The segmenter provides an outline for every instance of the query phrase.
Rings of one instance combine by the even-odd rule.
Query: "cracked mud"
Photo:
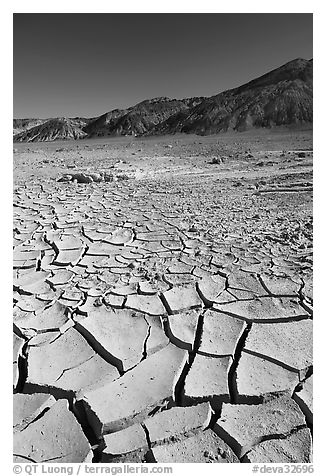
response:
[[[298,164],[297,152],[289,150],[286,161],[277,150],[269,152],[261,137],[249,160],[243,150],[248,147],[246,136],[236,142],[211,138],[173,138],[167,154],[164,139],[133,141],[100,142],[80,147],[78,157],[72,144],[59,153],[66,165],[57,170],[54,158],[58,157],[53,145],[24,146],[15,154],[13,320],[14,460],[18,462],[171,462],[239,463],[254,462],[310,462],[312,457],[312,232],[311,189],[312,153],[306,154],[305,163]],[[129,180],[105,180],[112,172],[112,163],[123,156],[120,173],[127,174]],[[210,163],[219,146],[228,160],[216,165]],[[66,167],[73,162],[81,169],[68,180]],[[255,168],[256,161],[266,160],[266,166]]]

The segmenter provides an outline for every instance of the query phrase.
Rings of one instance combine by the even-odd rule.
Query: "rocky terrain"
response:
[[[220,135],[207,137],[181,136],[154,138],[125,138],[56,144],[18,144],[14,151],[14,330],[13,337],[14,461],[19,462],[95,462],[308,463],[312,461],[312,304],[312,136],[310,130],[267,134]]]
[[[257,128],[271,128],[277,126],[305,124],[312,123],[313,85],[313,60],[296,59],[252,81],[237,88],[229,90],[208,98],[198,97],[178,100],[164,97],[147,100],[127,109],[117,109],[92,119],[77,118],[73,119],[62,118],[52,119],[38,123],[39,120],[14,120],[14,132],[19,125],[23,130],[13,136],[15,142],[30,142],[110,136],[175,134],[180,132],[204,135],[230,131],[244,131]]]

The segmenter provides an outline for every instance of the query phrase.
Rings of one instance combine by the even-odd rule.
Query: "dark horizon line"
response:
[[[17,117],[13,117],[13,120],[25,120],[32,119],[49,120],[62,118],[65,119],[96,119],[110,112],[122,110],[127,110],[135,107],[140,104],[144,102],[162,98],[166,99],[170,101],[177,100],[181,101],[189,99],[199,98],[210,98],[229,91],[235,90],[263,77],[264,76],[273,72],[295,61],[302,60],[309,61],[307,62],[313,61],[313,57],[309,59],[298,57],[285,63],[280,66],[269,71],[240,85],[233,88],[224,90],[210,96],[196,96],[180,98],[170,98],[166,96],[158,96],[151,98],[146,98],[132,106],[128,106],[127,108],[117,108],[111,109],[98,115],[93,117],[80,116],[64,116],[42,117],[23,117],[25,118]]]

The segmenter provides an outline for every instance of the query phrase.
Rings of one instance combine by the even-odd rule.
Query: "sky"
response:
[[[62,116],[75,117],[94,117],[116,108],[126,108],[146,99],[162,96],[181,98],[197,96],[211,96],[227,89],[239,86],[295,58],[311,59],[313,55],[313,15],[296,13],[264,14],[223,14],[219,13],[199,14],[117,14],[17,13],[13,15],[14,26],[13,49],[13,114],[15,118],[45,118]]]

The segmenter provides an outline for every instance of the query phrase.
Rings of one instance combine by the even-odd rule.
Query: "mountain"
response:
[[[27,130],[13,136],[15,141],[40,141],[70,138],[77,139],[87,137],[122,135],[140,135],[173,134],[179,132],[201,134],[212,134],[233,130],[241,132],[253,128],[312,123],[313,119],[313,60],[296,59],[241,86],[210,97],[198,97],[182,99],[172,99],[161,97],[147,100],[126,109],[116,109],[93,119],[78,118],[70,119],[62,118],[49,120],[33,127],[28,127],[36,119],[16,120],[16,126],[27,124]]]
[[[183,112],[187,112],[188,110],[199,102],[196,98],[180,100],[163,97],[146,100],[134,106],[124,110],[117,109],[101,116],[88,124],[84,129],[89,137],[96,136],[119,135],[142,135],[149,132],[164,122],[169,118]]]
[[[41,124],[46,121],[43,119],[31,118],[27,118],[25,119],[13,119],[13,131],[14,135],[19,134],[19,133],[36,126]]]
[[[14,135],[14,142],[40,142],[57,140],[68,139],[80,139],[87,136],[87,133],[81,129],[87,124],[87,121],[79,118],[73,119],[66,118],[57,118],[46,120],[40,124],[23,131],[18,134]]]
[[[244,131],[252,128],[309,123],[313,122],[313,65],[312,61],[297,59],[254,80],[239,87],[202,100],[198,105],[177,117],[171,117],[150,132],[155,133],[171,133],[180,132],[202,134],[212,134],[229,130]]]

